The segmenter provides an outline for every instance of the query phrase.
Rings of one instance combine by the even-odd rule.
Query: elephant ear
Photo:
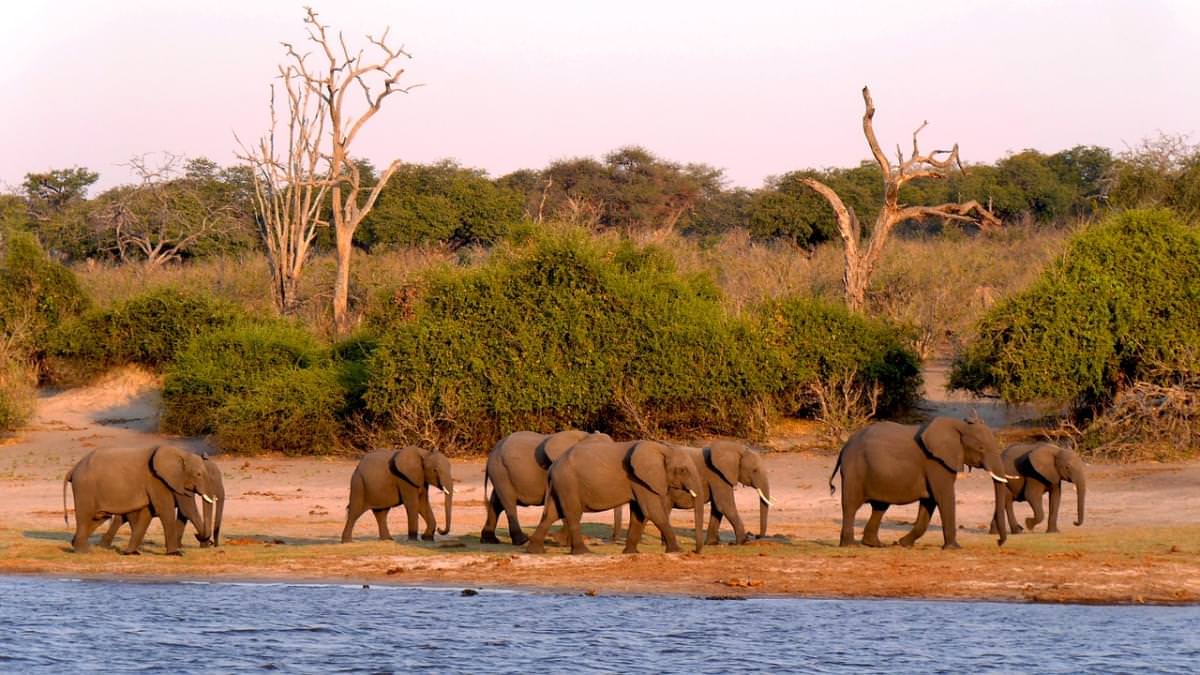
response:
[[[187,476],[185,458],[182,450],[169,446],[159,446],[153,452],[151,458],[151,466],[156,476],[163,480],[173,492],[181,494],[188,494],[192,491],[187,486]]]
[[[422,451],[418,448],[409,446],[394,452],[389,461],[394,473],[414,486],[420,487],[424,486],[424,469],[422,459]]]
[[[629,457],[629,463],[635,477],[653,492],[659,495],[666,495],[668,482],[666,467],[666,456],[663,447],[656,443],[650,442],[639,442],[632,450]]]
[[[743,450],[739,445],[728,442],[717,442],[705,449],[705,457],[709,465],[730,485],[736,485],[739,475],[739,471]]]
[[[1038,476],[1047,483],[1054,484],[1061,482],[1062,476],[1057,461],[1059,453],[1057,448],[1044,445],[1039,445],[1027,455],[1028,464]]]
[[[959,425],[964,423],[950,417],[936,417],[919,430],[917,437],[926,452],[938,460],[954,473],[962,472],[964,461],[964,450]]]

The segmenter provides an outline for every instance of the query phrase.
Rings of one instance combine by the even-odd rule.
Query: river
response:
[[[0,672],[312,672],[678,672],[682,673],[763,672],[988,672],[1097,673],[1130,672],[1193,673],[1200,671],[1200,607],[1091,606],[883,600],[748,599],[736,601],[667,596],[604,596],[481,589],[473,596],[460,589],[319,584],[90,581],[33,577],[0,577]]]

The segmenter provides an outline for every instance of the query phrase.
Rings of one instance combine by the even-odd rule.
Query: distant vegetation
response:
[[[77,383],[113,365],[137,364],[165,374],[164,430],[211,435],[224,447],[250,453],[269,448],[295,454],[335,452],[391,437],[478,452],[496,435],[515,428],[576,425],[634,434],[726,433],[761,437],[776,415],[822,418],[836,438],[869,416],[901,411],[919,391],[919,360],[960,347],[953,383],[1010,400],[1062,400],[1098,415],[1134,383],[1194,383],[1197,348],[1193,251],[1200,208],[1200,151],[1176,138],[1164,137],[1119,154],[1087,145],[1052,154],[1026,150],[943,181],[909,183],[914,204],[978,199],[1007,223],[998,232],[966,232],[938,221],[911,223],[891,245],[868,290],[863,316],[841,307],[841,266],[831,210],[801,179],[815,176],[836,190],[865,223],[881,200],[878,166],[797,171],[770,179],[759,189],[730,188],[712,166],[675,164],[639,148],[622,148],[600,159],[572,159],[496,178],[451,162],[400,166],[355,234],[360,251],[352,273],[350,307],[359,329],[349,340],[334,341],[327,300],[333,274],[332,237],[322,232],[292,319],[280,321],[272,304],[246,169],[181,159],[169,177],[88,195],[98,175],[81,167],[30,174],[18,194],[0,195],[4,267],[0,271],[0,425],[11,430],[29,414],[35,382]],[[164,247],[145,249],[129,238],[141,225],[158,223]],[[1171,210],[1126,212],[1140,205]],[[368,184],[373,170],[358,162]]]

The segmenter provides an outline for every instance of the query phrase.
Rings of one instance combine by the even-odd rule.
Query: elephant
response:
[[[964,465],[987,469],[994,483],[994,514],[1001,518],[1007,481],[996,438],[986,424],[976,418],[961,420],[948,417],[936,417],[923,425],[903,425],[891,422],[876,422],[854,433],[842,447],[829,482],[831,494],[835,492],[833,480],[840,470],[842,477],[842,520],[840,546],[854,545],[854,521],[857,510],[865,503],[871,504],[872,512],[863,533],[862,545],[881,547],[877,533],[888,506],[919,502],[918,516],[912,530],[896,543],[909,548],[925,533],[934,510],[940,510],[945,549],[959,549],[956,538],[955,482]],[[1006,529],[1001,521],[998,544],[1003,545],[1007,538]]]
[[[436,522],[429,500],[428,489],[431,484],[444,492],[445,528],[437,530],[439,534],[448,534],[451,527],[453,482],[449,459],[441,451],[409,446],[396,450],[379,450],[367,453],[360,460],[351,478],[347,517],[341,539],[343,543],[351,543],[354,524],[365,511],[370,510],[376,515],[380,540],[392,540],[387,524],[387,515],[391,508],[403,505],[406,511],[408,540],[417,541],[418,514],[424,519],[426,527],[420,538],[433,541]]]
[[[580,520],[583,513],[610,510],[626,504],[630,504],[630,525],[624,552],[635,554],[645,522],[648,518],[661,531],[667,552],[678,552],[680,548],[669,520],[671,501],[669,490],[673,488],[687,491],[694,499],[695,552],[702,550],[703,501],[697,498],[702,489],[700,476],[693,461],[683,449],[651,441],[632,441],[622,442],[595,439],[575,444],[549,468],[547,496],[541,520],[526,546],[529,553],[542,553],[549,527],[561,517],[570,538],[572,555],[590,552],[583,540]]]
[[[480,543],[500,543],[495,533],[499,514],[502,510],[507,516],[509,534],[513,545],[523,545],[529,540],[519,524],[517,506],[543,506],[547,485],[547,476],[550,465],[575,444],[585,439],[612,440],[607,434],[586,432],[578,430],[569,430],[549,435],[528,431],[520,431],[510,434],[497,443],[488,456],[484,480],[486,520],[480,535]],[[614,535],[620,528],[621,510],[615,509]],[[486,496],[488,482],[493,486],[490,497]]]
[[[203,539],[199,523],[194,521],[193,526],[197,528],[196,537],[201,547],[218,546],[226,495],[221,472],[217,464],[206,456],[202,455],[207,475],[201,492],[211,497],[211,501],[205,500],[203,507],[203,519],[211,536]],[[100,544],[105,548],[110,547],[115,536],[121,525],[125,523],[132,523],[134,519],[128,514],[113,516],[108,530],[101,539]],[[180,523],[177,531],[180,541],[176,543],[181,546],[184,529],[189,519],[179,502],[182,498],[176,495],[176,517]],[[157,513],[151,512],[149,517],[155,517]]]
[[[1076,526],[1081,526],[1084,520],[1086,491],[1086,480],[1083,461],[1074,451],[1046,443],[1009,445],[1001,454],[1007,472],[1014,475],[1007,485],[1008,489],[1005,494],[1005,510],[1011,532],[1017,533],[1022,531],[1013,511],[1013,501],[1027,501],[1033,509],[1033,517],[1026,519],[1025,524],[1030,531],[1043,520],[1042,497],[1048,489],[1050,495],[1047,533],[1058,533],[1057,520],[1062,493],[1061,482],[1065,480],[1074,483],[1076,488],[1077,504]],[[997,526],[994,518],[991,527],[994,532]]]
[[[173,446],[163,445],[148,448],[104,448],[93,450],[82,458],[65,476],[63,484],[64,521],[67,522],[66,503],[67,483],[71,485],[75,502],[76,524],[73,547],[76,552],[88,551],[90,534],[109,516],[131,516],[131,537],[122,554],[137,554],[153,513],[162,521],[167,555],[181,555],[182,526],[176,516],[176,508],[180,509],[188,519],[196,523],[200,540],[210,538],[209,522],[200,516],[193,497],[199,495],[209,504],[214,500],[205,493],[207,472],[203,457]]]
[[[701,502],[710,504],[710,513],[705,541],[706,546],[719,544],[719,530],[722,518],[727,516],[734,530],[736,545],[746,544],[748,534],[736,507],[733,490],[739,483],[756,489],[759,497],[759,537],[766,537],[768,510],[772,504],[769,483],[764,464],[759,454],[739,442],[723,440],[712,443],[704,448],[682,448],[689,454],[701,477],[701,489],[698,493]],[[689,509],[693,507],[693,499],[685,490],[671,489],[671,495],[674,509]]]

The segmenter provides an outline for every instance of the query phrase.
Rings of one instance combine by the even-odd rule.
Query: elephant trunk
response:
[[[215,504],[207,500],[203,500],[203,525],[197,523],[196,539],[203,546],[210,545],[212,531],[213,531]]]
[[[451,526],[452,518],[453,486],[443,487],[443,494],[445,523],[443,528],[439,529],[437,533],[444,535],[449,534]]]
[[[769,510],[772,503],[770,499],[770,489],[765,474],[760,481],[756,482],[756,486],[759,496],[759,519],[760,523],[759,534],[759,538],[767,537],[768,514]]]
[[[1075,485],[1077,496],[1077,517],[1073,525],[1079,526],[1083,524],[1085,511],[1086,480],[1081,469],[1073,473],[1073,479],[1072,481]]]
[[[1007,528],[1006,515],[1004,506],[1008,488],[1007,484],[997,480],[993,481],[995,503],[994,512],[994,521],[997,525],[998,537],[998,545],[1002,546],[1007,539]]]
[[[706,502],[698,495],[693,499],[694,505],[695,545],[695,552],[700,553],[703,547],[704,537],[703,527],[704,523],[703,516],[704,507]]]

